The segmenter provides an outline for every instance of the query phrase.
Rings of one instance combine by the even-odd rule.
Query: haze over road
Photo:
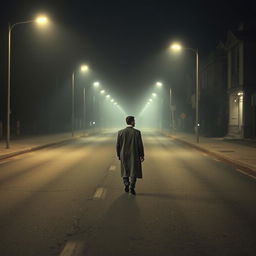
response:
[[[144,178],[138,181],[136,188],[137,195],[133,196],[124,192],[118,161],[115,154],[116,133],[110,132],[86,138],[82,138],[69,143],[26,154],[0,162],[0,228],[1,232],[0,255],[7,256],[85,255],[96,256],[129,255],[140,256],[171,255],[176,256],[207,255],[240,255],[247,256],[256,254],[256,203],[256,185],[255,180],[234,170],[234,167],[228,165],[152,131],[142,131],[145,148],[145,161],[143,165]]]

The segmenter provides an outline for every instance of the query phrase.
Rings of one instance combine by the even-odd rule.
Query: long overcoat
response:
[[[116,147],[117,155],[121,162],[121,176],[124,177],[131,177],[142,178],[142,174],[141,157],[144,158],[144,149],[142,140],[141,133],[140,131],[132,127],[128,127],[124,129],[119,131],[118,134]]]

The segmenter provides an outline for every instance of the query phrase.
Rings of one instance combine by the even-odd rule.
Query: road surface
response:
[[[156,256],[160,255],[185,256],[191,255],[214,256],[243,256],[256,255],[256,180],[236,171],[234,167],[158,134],[146,131],[143,135],[145,147],[145,161],[143,165],[143,179],[138,181],[136,189],[138,195],[134,196],[124,192],[120,176],[119,163],[115,156],[115,144],[116,134],[106,133],[78,140],[39,151],[26,154],[0,162],[0,256],[46,256],[57,255],[66,256],[70,255],[101,256]]]

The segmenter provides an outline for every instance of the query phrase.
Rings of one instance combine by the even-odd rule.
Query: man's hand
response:
[[[140,157],[140,161],[143,162],[144,161],[144,157]]]

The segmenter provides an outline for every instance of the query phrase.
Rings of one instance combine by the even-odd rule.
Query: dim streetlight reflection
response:
[[[111,99],[112,104],[114,101],[114,99]]]
[[[149,101],[152,102],[152,99],[150,97]]]

